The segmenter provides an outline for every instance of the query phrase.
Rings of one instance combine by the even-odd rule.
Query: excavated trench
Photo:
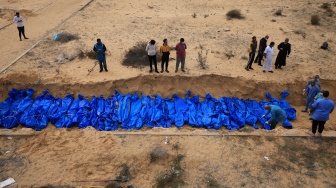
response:
[[[306,85],[307,81],[295,81],[291,83],[275,83],[268,81],[260,81],[250,80],[240,77],[235,78],[217,75],[204,75],[196,77],[184,76],[160,76],[146,75],[125,79],[101,82],[80,84],[82,83],[42,83],[28,75],[23,75],[14,78],[13,75],[0,79],[1,101],[7,99],[7,94],[12,88],[23,89],[31,88],[35,90],[35,95],[40,95],[44,90],[48,89],[53,96],[63,98],[67,94],[74,94],[74,96],[81,94],[90,99],[93,95],[98,96],[102,95],[106,97],[110,96],[116,90],[123,94],[137,92],[153,96],[157,94],[162,97],[172,97],[173,93],[183,97],[189,89],[193,95],[199,95],[202,100],[206,93],[210,93],[214,97],[218,98],[223,96],[230,97],[234,97],[246,99],[265,100],[265,93],[268,92],[275,98],[280,98],[280,94],[283,90],[287,90],[291,94],[286,99],[291,105],[300,106],[304,104],[305,98],[302,94],[302,90]],[[322,80],[322,87],[331,93],[331,99],[335,99],[335,80]]]

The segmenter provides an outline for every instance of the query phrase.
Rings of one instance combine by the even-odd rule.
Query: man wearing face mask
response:
[[[165,66],[165,70],[168,74],[169,73],[168,69],[168,65],[170,52],[170,46],[169,48],[167,39],[165,39],[163,40],[163,44],[160,48],[160,52],[162,56],[161,65],[161,73],[163,73],[164,69],[164,64]]]
[[[181,62],[181,68],[182,72],[185,72],[184,68],[185,64],[186,51],[187,47],[187,46],[184,41],[184,38],[181,38],[179,43],[177,44],[175,50],[176,48],[176,68],[175,73],[179,71],[178,70],[180,62]]]

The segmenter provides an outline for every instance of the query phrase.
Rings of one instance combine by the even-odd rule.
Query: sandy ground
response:
[[[68,93],[76,94],[81,93],[88,97],[102,94],[107,97],[116,89],[124,93],[136,91],[151,95],[158,94],[165,97],[171,97],[174,92],[182,96],[190,89],[194,95],[204,96],[208,93],[215,97],[227,96],[263,100],[266,91],[277,97],[286,88],[290,93],[288,100],[297,110],[297,120],[293,122],[294,133],[279,127],[275,130],[275,135],[287,134],[304,135],[310,126],[308,115],[300,112],[305,100],[302,94],[302,90],[310,77],[317,74],[322,78],[322,88],[330,90],[332,99],[336,100],[335,77],[335,16],[326,16],[325,10],[320,7],[324,1],[268,1],[244,0],[228,1],[212,0],[178,1],[174,0],[162,1],[141,0],[143,1],[77,0],[58,1],[54,0],[19,0],[10,1],[0,0],[0,52],[1,56],[0,67],[3,71],[0,76],[1,100],[5,99],[10,88],[34,88],[37,94],[48,88],[54,96],[64,97]],[[74,179],[104,179],[114,177],[122,164],[127,163],[131,166],[131,172],[138,175],[130,182],[137,187],[152,187],[155,173],[168,168],[168,160],[161,161],[152,168],[148,162],[148,157],[141,162],[157,143],[163,144],[164,136],[146,136],[142,137],[130,136],[116,136],[111,133],[99,132],[91,129],[81,130],[59,130],[49,127],[37,136],[16,139],[17,146],[11,145],[13,141],[2,137],[0,141],[13,150],[19,146],[12,158],[25,156],[23,168],[16,171],[7,166],[12,163],[4,163],[8,171],[0,177],[11,176],[18,180],[18,185],[35,187],[50,183],[59,185],[86,186],[83,184],[70,182]],[[263,137],[265,133],[261,131],[254,131],[266,144],[260,147],[254,137],[246,139],[253,147],[248,148],[243,143],[241,137],[193,137],[176,137],[186,157],[184,161],[189,173],[186,178],[188,187],[205,187],[198,176],[197,170],[211,171],[221,183],[228,182],[227,187],[259,187],[273,187],[278,185],[282,187],[332,187],[336,182],[334,174],[324,175],[329,169],[319,172],[316,186],[312,184],[313,180],[302,171],[295,171],[303,184],[295,184],[296,180],[287,179],[283,176],[273,179],[265,172],[260,181],[250,182],[247,177],[233,170],[242,168],[249,163],[248,169],[255,175],[266,169],[253,166],[253,156],[262,161],[266,151],[274,151],[273,155],[283,155]],[[158,74],[150,74],[147,67],[140,69],[122,66],[121,63],[126,52],[139,41],[148,41],[154,38],[160,45],[163,38],[167,38],[171,47],[175,45],[181,37],[185,38],[187,44],[186,73],[174,73],[175,61],[170,61],[169,67],[170,73]],[[254,64],[255,70],[247,72],[244,68],[247,62],[243,57],[248,57],[248,44],[252,36],[256,35],[258,41],[267,34],[276,45],[288,37],[293,48],[284,70],[263,74],[260,67]],[[77,59],[61,63],[56,62],[63,53],[77,55],[80,50],[87,51],[91,50],[97,38],[101,38],[111,54],[107,56],[108,72],[99,73],[92,59]],[[10,24],[16,11],[20,11],[25,20],[25,28],[28,39],[20,42],[15,24]],[[62,43],[51,40],[54,34],[65,31],[79,36],[78,40]],[[207,60],[208,69],[200,69],[197,60],[200,44],[208,51]],[[246,18],[242,20],[227,20],[225,14],[232,9],[239,9]],[[333,113],[326,126],[326,135],[333,135],[336,128],[336,113]],[[321,25],[315,26],[310,25],[310,16],[317,13],[321,18]],[[330,51],[325,51],[318,48],[325,41],[329,41]],[[174,132],[187,131],[191,132],[200,131],[186,127],[179,131],[174,129],[168,130]],[[221,165],[222,158],[233,158],[229,163]],[[309,146],[314,147],[315,140],[303,140]],[[274,11],[282,9],[283,16],[275,16]],[[328,143],[332,146],[334,142],[323,140],[323,144]],[[170,146],[169,151],[170,159],[174,152]],[[275,138],[280,142],[287,142],[287,139]],[[221,146],[228,141],[229,149]],[[241,181],[234,181],[242,176],[246,177]],[[36,47],[25,54],[35,43]],[[139,148],[144,148],[138,153],[133,152]],[[274,61],[279,50],[275,49]],[[112,163],[112,167],[105,169],[105,166]],[[255,151],[251,158],[249,150]],[[237,164],[238,166],[225,166],[229,164]],[[141,130],[150,133],[154,130]],[[330,1],[332,10],[336,9]],[[23,54],[19,61],[14,61]],[[235,153],[233,148],[240,148]],[[245,156],[238,156],[239,151]],[[121,142],[126,139],[127,145]],[[94,67],[93,72],[87,72]],[[213,157],[205,154],[212,153]],[[171,57],[175,57],[173,50]],[[244,160],[243,164],[237,163]]]

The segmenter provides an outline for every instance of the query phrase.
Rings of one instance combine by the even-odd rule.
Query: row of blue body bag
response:
[[[282,126],[288,128],[292,128],[292,124],[287,120],[292,120],[296,119],[296,110],[290,106],[285,99],[289,94],[286,90],[281,93],[282,99],[273,98],[269,93],[266,93],[267,101],[258,102],[254,100],[223,97],[216,99],[207,94],[202,102],[198,96],[190,96],[191,92],[189,90],[184,99],[175,94],[170,98],[163,98],[157,95],[153,97],[146,95],[134,93],[125,95],[115,91],[113,95],[105,99],[103,96],[98,97],[92,96],[91,100],[86,99],[83,95],[79,94],[76,100],[72,94],[62,98],[53,97],[47,90],[33,100],[32,96],[35,90],[30,89],[24,90],[12,89],[8,94],[8,98],[4,101],[0,103],[0,127],[8,129],[16,127],[20,124],[26,127],[35,129],[39,131],[47,127],[49,122],[59,128],[66,128],[75,127],[84,128],[91,126],[101,131],[106,131],[117,130],[118,128],[127,129],[140,129],[145,126],[152,128],[157,127],[170,128],[173,124],[180,129],[184,124],[188,124],[193,127],[212,129],[219,129],[223,126],[230,130],[240,129],[246,125],[250,125],[257,129],[257,122],[259,121],[263,129],[270,130],[270,126],[264,122],[272,115],[270,114],[265,119],[261,116],[266,113],[263,105],[278,105],[286,111],[287,117]]]

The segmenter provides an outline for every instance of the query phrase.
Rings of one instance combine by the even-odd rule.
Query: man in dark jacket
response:
[[[105,52],[107,50],[105,45],[100,41],[102,40],[98,38],[96,43],[93,48],[93,51],[97,53],[97,57],[99,62],[100,67],[100,71],[98,72],[102,72],[104,67],[106,72],[108,72],[106,63]]]
[[[259,64],[257,65],[262,66],[261,62],[263,58],[263,54],[267,46],[267,41],[269,37],[267,34],[265,37],[260,40],[258,54],[254,62],[255,63],[259,62],[257,63]]]
[[[291,45],[289,42],[288,44],[289,40],[287,37],[285,40],[285,42],[280,43],[278,46],[278,50],[279,50],[276,60],[275,65],[275,69],[283,69],[280,67],[285,66],[286,66],[286,58],[290,56],[289,55],[291,52]]]

